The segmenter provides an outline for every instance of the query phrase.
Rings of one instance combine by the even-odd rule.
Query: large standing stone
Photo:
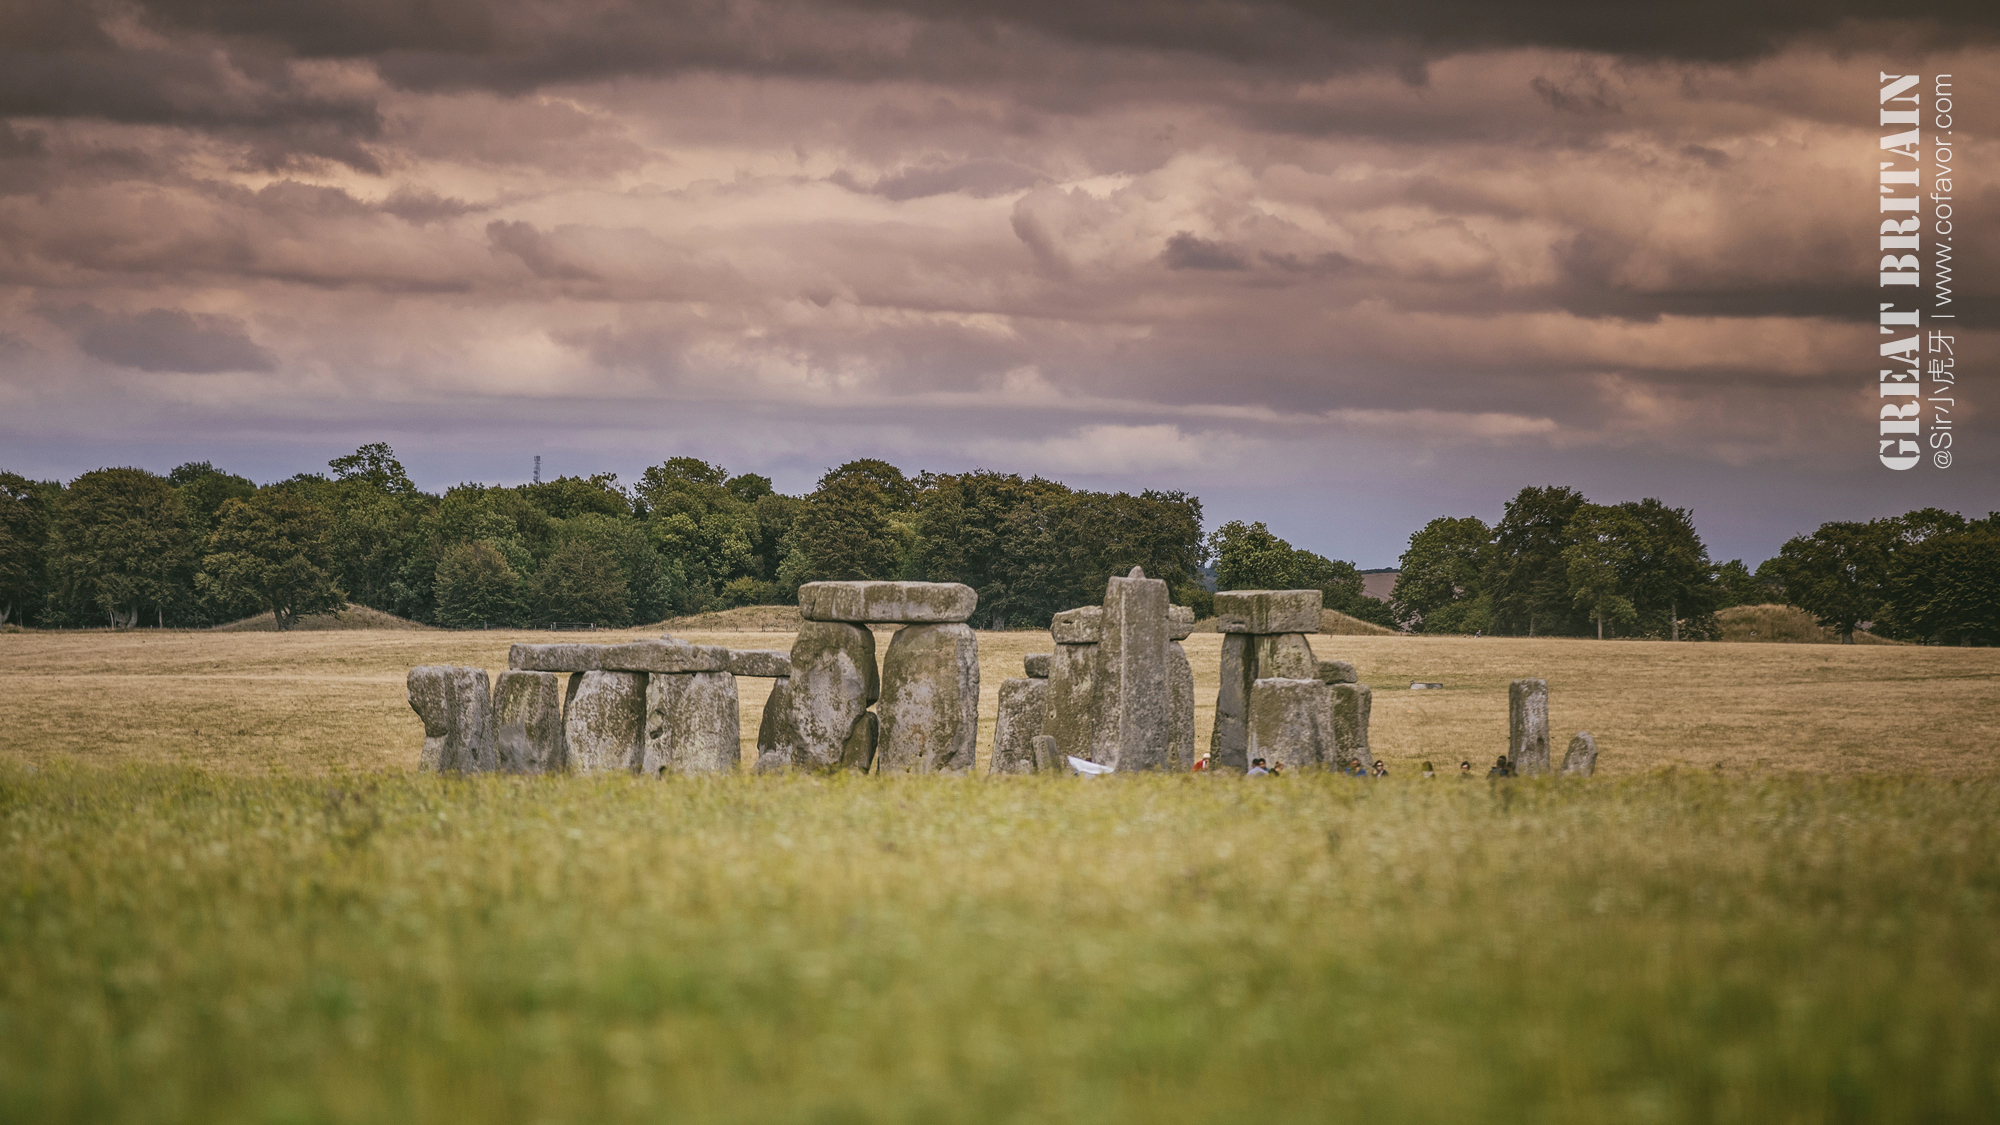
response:
[[[976,634],[965,624],[907,625],[894,635],[883,659],[877,772],[968,772],[973,769],[976,750],[979,675]]]
[[[1209,772],[1229,770],[1240,772],[1248,769],[1248,732],[1249,696],[1256,674],[1252,636],[1240,633],[1229,633],[1222,636],[1220,681],[1211,738]]]
[[[1106,709],[1093,741],[1103,752],[1097,761],[1122,772],[1155,771],[1166,768],[1170,742],[1171,702],[1167,661],[1169,592],[1165,581],[1146,578],[1136,565],[1127,578],[1112,577],[1108,583],[1102,615],[1103,640],[1099,647],[1103,678],[1101,692]]]
[[[1038,767],[1033,743],[1039,735],[1044,722],[1047,702],[1048,680],[1035,677],[1004,680],[999,691],[993,750],[989,767],[989,774],[1024,774],[1036,772]]]
[[[556,773],[567,769],[562,713],[564,678],[555,673],[511,670],[500,673],[494,686],[495,738],[499,770],[517,773]]]
[[[1253,639],[1256,678],[1320,679],[1319,664],[1305,635],[1291,633],[1272,635],[1255,635]]]
[[[1357,760],[1365,767],[1371,768],[1375,765],[1369,742],[1369,727],[1372,704],[1372,693],[1369,686],[1355,683],[1330,684],[1332,724],[1332,747],[1335,759]]]
[[[1218,632],[1262,635],[1294,633],[1306,634],[1319,632],[1323,595],[1319,590],[1239,591],[1217,592],[1214,607]]]
[[[564,722],[565,737],[571,769],[580,774],[636,771],[640,766],[644,749],[648,675],[644,673],[601,671],[586,671],[572,676]]]
[[[1598,749],[1593,736],[1586,731],[1575,735],[1568,745],[1560,770],[1561,776],[1576,776],[1589,777],[1593,775]]]
[[[1248,755],[1253,760],[1260,757],[1291,769],[1317,769],[1325,759],[1329,738],[1325,725],[1331,710],[1328,698],[1329,686],[1315,677],[1311,679],[1287,678],[1257,678],[1250,692]]]
[[[809,582],[799,589],[799,607],[805,621],[904,624],[960,623],[967,621],[978,606],[976,592],[961,583],[877,581]]]
[[[736,678],[726,671],[677,675],[652,675],[648,681],[646,743],[640,771],[649,774],[671,773],[684,775],[734,772],[740,762],[740,720]]]
[[[1099,644],[1057,644],[1051,660],[1045,722],[1041,733],[1055,739],[1061,756],[1091,756],[1100,710]]]
[[[1168,674],[1170,705],[1169,750],[1167,768],[1177,770],[1190,770],[1194,763],[1195,719],[1194,714],[1194,680],[1190,662],[1182,645],[1177,640],[1168,643]]]
[[[1547,775],[1550,771],[1548,692],[1546,681],[1541,679],[1517,679],[1510,683],[1510,740],[1508,754],[1518,776]]]
[[[776,679],[761,715],[757,739],[758,755],[753,767],[757,773],[780,772],[792,765],[789,756],[781,747],[792,744],[783,734],[783,727],[789,720],[790,680],[782,677]]]
[[[840,757],[836,765],[837,769],[862,773],[868,773],[877,755],[881,731],[879,718],[874,711],[865,711],[858,716],[841,746]]]
[[[1037,773],[1056,775],[1066,771],[1067,765],[1054,736],[1042,735],[1032,739]]]
[[[879,686],[873,634],[863,626],[845,623],[802,621],[791,655],[791,675],[787,700],[788,718],[780,727],[780,748],[795,767],[818,770],[837,769],[852,756],[848,745],[862,714],[878,698]],[[867,747],[872,758],[872,739]]]
[[[425,737],[419,761],[419,771],[446,773],[492,772],[498,765],[487,673],[481,668],[430,665],[413,667],[405,678],[409,703],[423,722]]]

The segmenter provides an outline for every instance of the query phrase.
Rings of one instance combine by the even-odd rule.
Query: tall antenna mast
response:
[[[533,483],[540,484],[540,476],[541,456],[537,454],[534,458]]]

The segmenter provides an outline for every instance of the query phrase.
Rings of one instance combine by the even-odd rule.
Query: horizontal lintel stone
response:
[[[619,644],[515,644],[510,649],[509,667],[516,670],[562,672],[614,671],[618,672],[679,673],[716,672],[728,670],[729,650],[721,646],[694,645],[680,640],[662,639]]]
[[[1101,643],[1103,606],[1086,606],[1059,612],[1053,616],[1050,628],[1054,641],[1059,644],[1090,644]]]
[[[726,670],[738,677],[767,678],[785,678],[791,675],[790,657],[788,652],[769,650],[729,650]]]
[[[899,624],[963,623],[970,618],[977,606],[977,594],[971,587],[958,583],[879,581],[832,581],[808,583],[799,588],[799,607],[803,620],[829,622]]]
[[[1237,590],[1216,593],[1214,607],[1217,627],[1219,632],[1264,635],[1295,633],[1312,634],[1320,631],[1322,603],[1322,593],[1318,590],[1253,591]]]

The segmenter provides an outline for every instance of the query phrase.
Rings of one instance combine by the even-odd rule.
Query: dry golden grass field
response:
[[[1571,733],[1586,728],[1600,739],[1602,774],[1629,775],[1675,764],[1740,772],[1907,773],[1960,777],[1992,773],[2000,762],[2000,650],[1881,645],[1601,642],[1574,639],[1440,638],[1359,635],[1314,637],[1319,656],[1352,660],[1375,692],[1372,737],[1375,751],[1406,777],[1428,759],[1444,770],[1467,758],[1482,770],[1505,747],[1508,680],[1528,675],[1548,679],[1557,756]],[[608,640],[658,635],[656,627],[587,636],[524,631],[458,632],[385,628],[294,632],[0,633],[0,757],[20,762],[176,763],[229,772],[294,773],[413,770],[422,734],[403,692],[406,669],[421,662],[478,665],[498,673],[513,641]],[[990,750],[995,700],[1001,680],[1021,674],[1021,656],[1050,648],[1046,632],[982,632],[981,761]],[[1197,680],[1197,745],[1206,747],[1218,674],[1220,636],[1198,632],[1186,642]],[[793,638],[760,620],[752,631],[699,632],[674,622],[675,634],[697,642],[786,650]],[[745,761],[753,760],[756,725],[770,682],[741,680]],[[1443,691],[1409,691],[1411,680],[1444,682]]]

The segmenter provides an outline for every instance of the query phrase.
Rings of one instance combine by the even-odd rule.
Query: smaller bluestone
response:
[[[1598,752],[1596,741],[1589,732],[1583,731],[1574,736],[1568,746],[1560,768],[1560,776],[1589,777],[1593,775]]]

